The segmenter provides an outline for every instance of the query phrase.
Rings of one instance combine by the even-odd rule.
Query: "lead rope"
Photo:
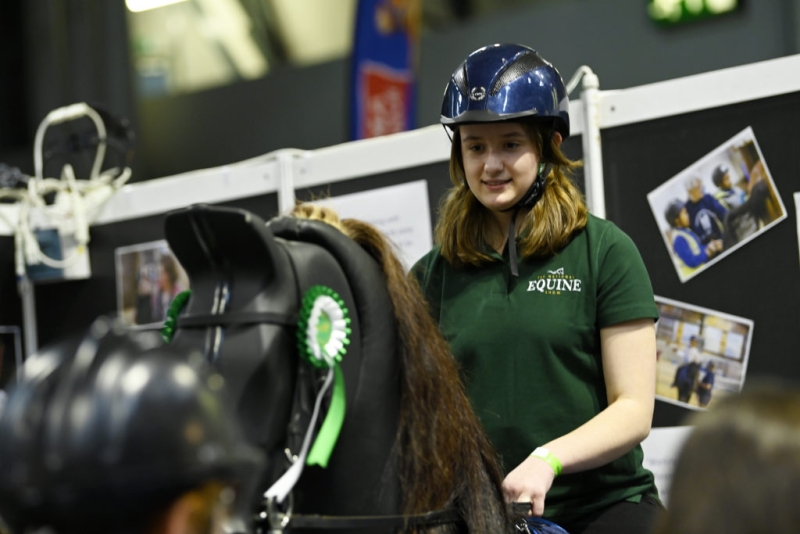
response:
[[[318,394],[315,403],[313,414],[304,438],[301,449],[296,460],[284,474],[265,492],[264,496],[267,500],[276,499],[278,503],[282,503],[286,498],[296,484],[300,477],[305,466],[316,424],[320,411],[322,401],[326,393],[333,383],[334,379],[334,369],[332,366],[328,372],[323,385]]]

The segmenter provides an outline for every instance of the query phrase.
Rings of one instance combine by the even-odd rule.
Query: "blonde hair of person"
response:
[[[148,530],[148,534],[214,534],[219,532],[219,522],[225,518],[220,516],[227,505],[225,495],[232,491],[218,482],[213,481],[184,494],[173,503],[170,508],[157,518],[152,528]]]
[[[585,227],[588,217],[588,210],[583,195],[571,178],[573,171],[582,164],[568,159],[552,135],[549,162],[540,156],[544,153],[543,125],[532,121],[520,121],[543,162],[552,164],[552,170],[546,178],[543,195],[532,210],[519,212],[523,219],[520,231],[521,239],[518,248],[520,257],[550,257],[569,243],[574,234]],[[435,229],[435,242],[441,245],[441,253],[448,262],[454,265],[473,265],[478,266],[494,261],[484,243],[491,243],[492,214],[475,197],[467,185],[463,163],[461,147],[460,129],[456,128],[453,134],[450,162],[450,176],[453,186],[440,204],[438,220]]]
[[[800,415],[800,386],[772,380],[762,381],[743,391],[742,395],[722,398],[709,411],[700,413],[690,420],[695,427],[680,453],[673,475],[666,511],[659,519],[653,534],[705,534],[717,532],[728,534],[794,534],[800,530]]]

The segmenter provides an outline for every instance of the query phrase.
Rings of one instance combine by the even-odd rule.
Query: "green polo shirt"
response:
[[[587,225],[561,252],[548,259],[524,259],[519,262],[519,278],[510,276],[507,253],[494,255],[497,261],[480,268],[468,267],[454,268],[441,255],[438,246],[417,262],[411,271],[419,281],[432,312],[459,363],[467,391],[475,409],[502,460],[506,473],[519,465],[533,449],[571,431],[592,418],[608,405],[601,358],[600,328],[640,318],[658,319],[651,284],[640,254],[629,237],[611,222],[590,215]],[[584,514],[623,500],[638,501],[643,494],[657,495],[652,474],[642,466],[643,451],[639,445],[624,456],[599,468],[557,477],[546,499],[545,516],[550,518]],[[644,352],[641,357],[655,357]]]

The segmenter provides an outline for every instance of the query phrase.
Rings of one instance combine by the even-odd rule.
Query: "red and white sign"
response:
[[[361,112],[359,119],[360,138],[369,138],[404,131],[410,129],[408,124],[413,86],[413,74],[408,71],[400,71],[378,64],[369,62],[362,65],[359,74],[360,97],[362,101]]]

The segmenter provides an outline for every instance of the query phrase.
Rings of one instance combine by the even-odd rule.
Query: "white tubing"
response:
[[[98,145],[94,163],[92,169],[90,179],[99,177],[106,150],[106,130],[103,120],[95,110],[85,103],[77,103],[57,109],[50,112],[40,124],[35,135],[34,148],[34,156],[35,178],[39,181],[43,180],[43,162],[42,147],[45,132],[50,125],[76,120],[85,116],[92,120],[98,132]]]
[[[294,149],[283,149],[275,152],[275,157],[278,164],[278,189],[277,191],[279,214],[289,214],[295,207],[295,161],[304,155],[305,151]]]
[[[581,95],[584,119],[584,129],[582,135],[585,185],[587,201],[590,212],[596,216],[602,218],[606,218],[602,153],[602,148],[599,124],[600,101],[599,78],[587,67],[588,72],[583,72],[583,89]]]

